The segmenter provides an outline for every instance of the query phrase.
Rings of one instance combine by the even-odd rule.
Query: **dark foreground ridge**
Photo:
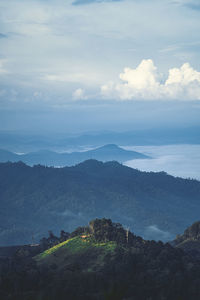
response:
[[[43,238],[40,245],[36,246],[34,251],[23,246],[12,257],[0,259],[0,299],[5,300],[83,300],[150,300],[190,300],[200,300],[200,261],[186,252],[167,243],[147,241],[125,229],[118,223],[114,223],[108,218],[92,220],[88,226],[80,227],[70,234],[62,231],[59,238],[54,236],[51,231],[48,238]]]
[[[182,249],[190,254],[191,256],[195,257],[200,260],[200,221],[196,222],[191,226],[185,230],[183,235],[178,235],[172,244],[177,247]]]

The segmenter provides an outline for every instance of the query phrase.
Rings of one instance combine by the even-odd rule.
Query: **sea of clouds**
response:
[[[138,169],[144,171],[151,171],[155,172],[164,171],[171,175],[186,178],[190,178],[200,180],[200,145],[190,145],[187,144],[183,145],[175,145],[153,146],[137,146],[123,147],[130,150],[137,151],[148,155],[152,157],[152,159],[145,159],[131,160],[124,163],[127,166]]]

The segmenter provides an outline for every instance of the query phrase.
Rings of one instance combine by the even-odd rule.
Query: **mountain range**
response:
[[[114,144],[126,146],[129,145],[158,145],[181,144],[200,144],[200,129],[197,125],[196,127],[178,128],[160,128],[138,129],[120,132],[110,131],[97,131],[85,132],[77,134],[61,133],[49,132],[43,133],[42,131],[34,133],[23,131],[0,131],[0,148],[15,152],[24,152],[37,151],[40,149],[46,149],[56,151],[63,151],[63,149],[77,149],[81,147],[100,147],[101,145]]]
[[[38,165],[31,167],[21,162],[15,163],[0,163],[0,245],[14,245],[36,242],[50,230],[56,233],[62,229],[71,231],[78,226],[87,224],[89,220],[98,217],[112,218],[114,222],[119,222],[132,230],[137,234],[147,239],[151,239],[167,241],[172,239],[199,218],[200,206],[200,181],[173,177],[163,172],[156,173],[150,172],[144,172],[124,166],[116,162],[100,162],[96,160],[89,160],[72,167],[56,168]]]
[[[6,150],[0,149],[0,162],[5,162],[9,161],[14,162],[21,161],[29,165],[40,164],[50,166],[71,166],[79,163],[89,159],[96,159],[102,161],[110,161],[114,160],[119,162],[123,162],[134,159],[141,159],[150,158],[148,156],[138,152],[125,150],[113,144],[109,144],[92,150],[81,152],[63,153],[59,153],[47,150],[43,150],[29,153],[25,154],[17,154]]]

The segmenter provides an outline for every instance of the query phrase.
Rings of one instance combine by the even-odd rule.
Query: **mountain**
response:
[[[100,162],[96,160],[89,160],[75,166],[62,168],[45,167],[40,165],[30,167],[21,162],[15,163],[0,163],[0,245],[24,244],[29,243],[33,240],[37,241],[50,230],[56,233],[62,228],[70,232],[76,227],[86,223],[90,220],[97,217],[103,217],[112,218],[114,222],[119,222],[133,230],[136,234],[141,235],[145,238],[165,241],[174,239],[176,235],[180,233],[193,222],[199,218],[200,206],[200,182],[196,180],[191,180],[173,177],[163,172],[156,173],[150,172],[142,172],[122,165],[116,162]]]
[[[185,233],[181,235],[177,235],[176,239],[171,244],[178,248],[182,249],[194,257],[198,258],[200,261],[200,221],[194,223],[183,232]]]
[[[114,144],[109,144],[104,146],[93,150],[81,153],[84,155],[86,155],[86,157],[84,156],[85,160],[90,158],[95,159],[102,161],[110,161],[114,160],[117,161],[122,162],[133,159],[140,159],[151,158],[147,156],[138,152],[125,150],[119,147]],[[88,156],[91,155],[90,157]]]
[[[97,159],[103,161],[110,161],[114,160],[119,162],[123,162],[134,159],[140,159],[151,158],[147,156],[138,152],[125,150],[113,144],[109,144],[92,150],[82,152],[62,153],[58,153],[51,151],[46,150],[42,150],[25,154],[20,154],[20,155],[4,150],[0,150],[0,162],[5,162],[9,161],[13,162],[22,161],[28,165],[41,164],[49,166],[67,166],[65,165],[71,166],[75,164],[79,163],[92,158]]]
[[[105,144],[115,144],[127,146],[128,145],[158,145],[181,144],[200,144],[200,129],[198,126],[192,127],[176,128],[172,127],[173,128],[163,128],[137,129],[129,131],[118,132],[110,131],[102,131],[96,132],[94,131],[77,134],[61,133],[49,132],[51,133],[34,133],[19,131],[0,131],[0,148],[7,149],[16,152],[23,152],[38,151],[38,149],[49,149],[55,151],[61,151],[64,149],[84,147],[98,147]]]
[[[57,299],[62,300],[68,299],[73,300],[145,300],[149,299],[158,300],[189,300],[200,300],[200,286],[199,282],[200,268],[200,262],[183,251],[173,247],[168,243],[147,241],[125,229],[118,223],[114,223],[109,219],[102,218],[90,221],[88,226],[80,227],[73,232],[62,242],[58,242],[51,247],[42,251],[42,245],[34,246],[23,246],[17,250],[15,254],[7,258],[0,258],[0,298],[4,300],[30,300],[43,299],[53,300]],[[38,248],[33,250],[30,248]]]
[[[10,162],[15,162],[20,160],[20,155],[18,155],[9,151],[2,149],[0,149],[0,161],[3,162],[12,161]]]

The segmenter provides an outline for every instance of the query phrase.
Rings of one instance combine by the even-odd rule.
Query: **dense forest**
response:
[[[89,160],[73,167],[55,168],[38,165],[30,167],[21,162],[15,163],[0,163],[0,245],[24,244],[36,242],[50,230],[57,234],[61,229],[72,232],[77,226],[88,224],[89,220],[98,217],[112,218],[113,222],[119,222],[145,238],[151,239],[172,240],[176,234],[180,233],[195,221],[199,219],[200,203],[200,181],[176,178],[165,173],[142,172],[122,165],[116,162],[103,163],[95,160]]]
[[[80,227],[70,234],[65,233],[65,239],[63,234],[59,237],[53,236],[51,232],[48,238],[43,238],[40,245],[20,248],[10,257],[0,258],[0,299],[5,300],[77,300],[145,300],[200,300],[200,260],[189,253],[166,243],[145,240],[126,229],[120,224],[104,218],[92,220],[88,226]],[[199,239],[200,231],[196,232],[197,225],[195,225],[188,230],[191,238]]]

